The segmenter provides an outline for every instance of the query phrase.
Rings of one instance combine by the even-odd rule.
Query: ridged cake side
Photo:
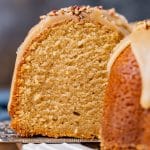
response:
[[[102,141],[103,145],[102,144],[103,149],[117,150],[126,149],[126,150],[131,149],[137,149],[148,150],[150,146],[150,140],[149,142],[150,136],[150,110],[143,109],[140,104],[141,86],[141,81],[140,70],[137,62],[132,52],[130,45],[125,49],[124,49],[120,55],[116,59],[111,69],[109,81],[108,86],[106,91],[106,95],[104,103],[104,110],[102,128],[102,137],[103,137]]]

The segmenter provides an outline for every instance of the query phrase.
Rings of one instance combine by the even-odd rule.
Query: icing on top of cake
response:
[[[150,68],[150,21],[142,21],[144,22],[139,22],[136,27],[133,31],[128,37],[121,41],[121,43],[116,46],[110,60],[108,64],[108,70],[110,73],[111,69],[111,68],[116,59],[125,48],[130,45],[136,59],[138,63],[140,69],[142,82],[142,90],[140,100],[141,106],[145,109],[149,109],[150,107]]]
[[[108,24],[109,23],[110,23],[118,28],[123,35],[127,35],[129,32],[125,31],[130,29],[129,28],[127,21],[124,16],[121,15],[116,12],[114,8],[113,8],[106,10],[101,6],[97,6],[93,7],[89,6],[80,6],[74,5],[76,6],[72,6],[65,8],[63,8],[59,10],[54,10],[50,12],[46,15],[41,16],[40,19],[42,20],[48,17],[48,16],[52,17],[56,17],[60,15],[71,15],[76,17],[80,20],[86,18],[87,15],[93,14],[95,15],[95,19],[97,19],[97,16],[103,19],[104,22]],[[97,15],[99,12],[100,14],[101,15]],[[97,14],[96,15],[96,10],[97,12],[98,10]]]

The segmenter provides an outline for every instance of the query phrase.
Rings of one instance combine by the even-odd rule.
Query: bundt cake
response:
[[[115,51],[112,55],[108,64],[109,75],[109,79],[106,90],[106,94],[104,100],[104,108],[102,122],[102,145],[103,149],[109,150],[127,150],[129,149],[150,150],[150,88],[150,21],[145,21],[139,23],[132,33],[126,38],[115,48]]]
[[[8,109],[11,119],[11,127],[21,136],[27,137],[37,135],[41,135],[51,137],[62,137],[66,136],[70,137],[87,138],[94,138],[99,136],[102,102],[107,80],[107,64],[111,51],[122,38],[130,32],[130,28],[126,20],[121,16],[116,13],[113,9],[107,10],[102,9],[102,7],[76,6],[71,7],[50,12],[48,15],[41,17],[41,22],[32,29],[23,43],[17,51],[17,57],[13,79],[12,83],[10,99]]]

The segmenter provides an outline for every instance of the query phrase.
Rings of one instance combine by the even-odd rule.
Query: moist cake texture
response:
[[[107,81],[107,63],[111,52],[114,47],[129,31],[127,22],[112,10],[108,11],[103,10],[101,7],[80,7],[76,6],[51,12],[46,16],[42,16],[41,22],[30,31],[26,39],[17,52],[17,57],[14,75],[12,85],[11,94],[8,111],[11,117],[11,126],[19,135],[27,137],[35,135],[40,135],[52,137],[61,137],[65,136],[83,138],[98,138],[100,129],[102,100]]]

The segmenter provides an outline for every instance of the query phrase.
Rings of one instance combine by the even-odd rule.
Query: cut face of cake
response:
[[[11,126],[19,135],[28,137],[35,135],[40,135],[52,137],[61,137],[63,136],[83,138],[95,138],[99,137],[100,124],[101,120],[102,101],[107,81],[107,63],[112,50],[121,39],[131,31],[125,19],[116,13],[113,9],[109,10],[104,10],[100,7],[83,7],[74,6],[56,11],[52,11],[48,15],[40,17],[42,18],[41,22],[32,29],[23,43],[17,51],[17,57],[12,84],[10,100],[8,110],[11,117]]]
[[[115,49],[115,51],[110,60],[108,64],[110,75],[105,97],[104,102],[104,106],[102,126],[102,147],[105,149],[132,149],[149,150],[150,146],[150,96],[149,92],[150,86],[150,53],[150,22],[146,21],[139,23],[135,30],[131,35],[121,42]]]

